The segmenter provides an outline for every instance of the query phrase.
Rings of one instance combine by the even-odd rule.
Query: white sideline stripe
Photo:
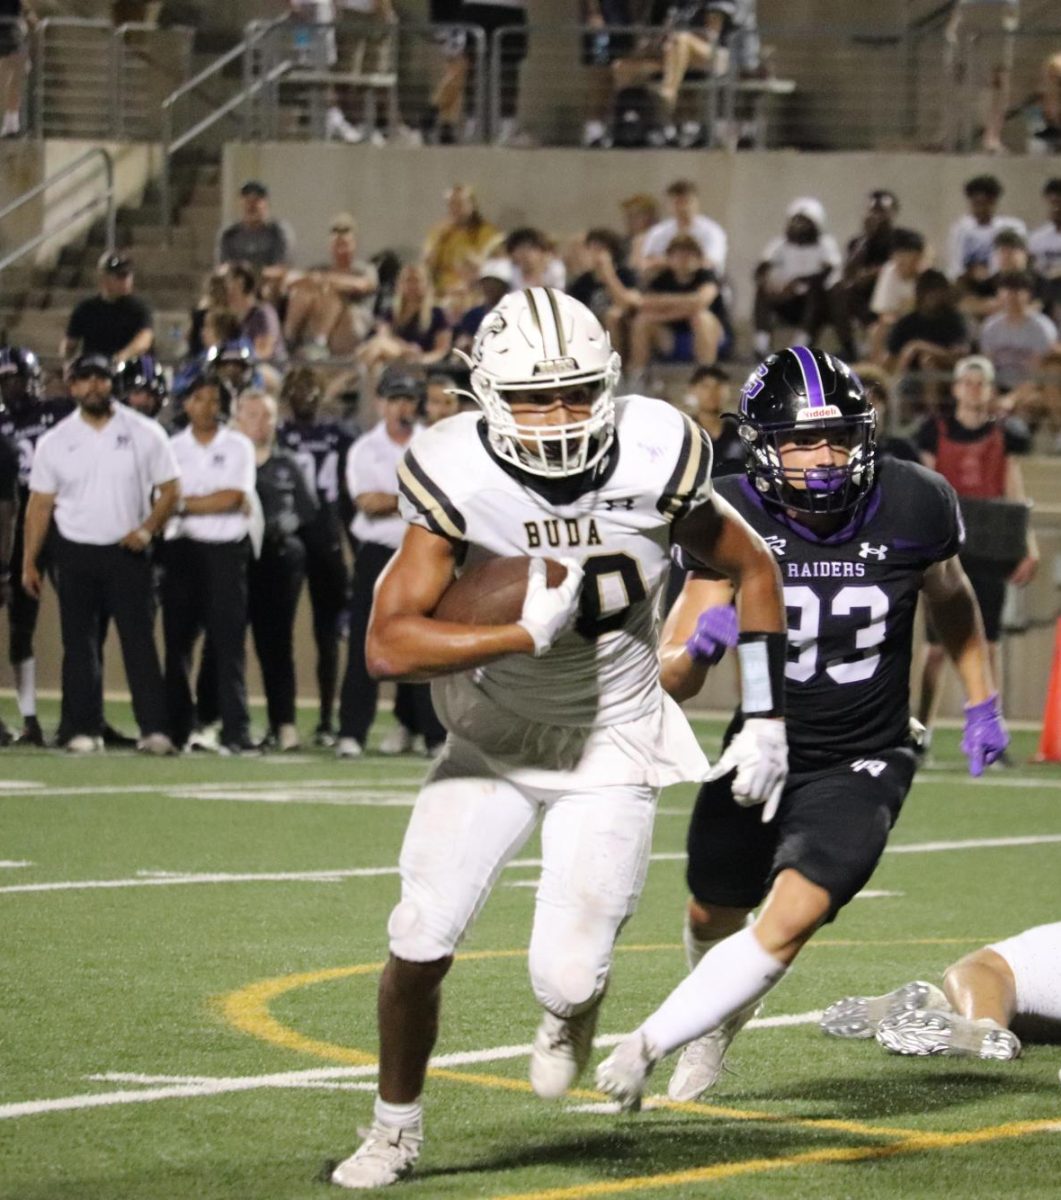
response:
[[[0,869],[12,869],[29,867],[33,865],[33,862],[22,860],[2,860],[0,863]]]
[[[312,802],[315,791],[330,794],[365,793],[369,796],[400,793],[403,789],[416,790],[422,781],[422,775],[406,780],[358,780],[326,779],[285,782],[279,785],[271,785],[267,780],[240,782],[215,781],[210,783],[189,784],[175,783],[161,787],[151,781],[136,785],[50,787],[31,783],[11,793],[18,798],[36,798],[151,794],[183,799],[213,799],[215,793],[224,792],[227,799],[243,799],[256,792],[255,799],[271,799],[277,795],[297,796],[301,791],[307,794],[307,802]],[[0,787],[0,799],[4,789]]]
[[[359,868],[296,872],[237,873],[175,873],[144,871],[133,878],[44,882],[0,886],[0,894],[29,893],[86,890],[109,890],[156,886],[274,882],[337,882],[350,878],[390,876],[399,874],[395,867]],[[1061,843],[1061,834],[1004,838],[903,844],[887,846],[884,853],[924,853],[957,850]],[[685,851],[653,854],[649,857],[651,862],[685,861]],[[527,859],[511,861],[504,869],[535,868],[542,866],[541,860]],[[522,885],[516,883],[510,886],[533,886],[532,880]],[[902,893],[878,893],[882,895],[898,895]]]
[[[120,1090],[0,1105],[0,1121],[54,1112],[152,1102],[168,1099],[203,1097],[265,1089],[320,1088],[344,1090],[375,1091],[375,1083],[353,1083],[345,1081],[360,1078],[375,1078],[378,1068],[373,1064],[357,1067],[317,1068],[307,1070],[242,1077],[175,1076],[115,1072],[88,1076],[90,1081],[151,1085],[135,1090]],[[475,1051],[458,1052],[432,1058],[429,1065],[438,1068],[473,1065],[529,1056],[532,1046],[526,1044]],[[750,1021],[746,1028],[770,1028],[810,1024],[820,1019],[821,1012],[815,1011]],[[600,1048],[609,1048],[619,1043],[627,1034],[613,1034],[595,1038],[594,1045]]]
[[[952,841],[943,841],[893,844],[886,847],[885,853],[923,853],[965,849],[991,848],[1048,844],[1061,842],[1061,834],[1052,835],[1021,836],[1005,838],[994,838]]]

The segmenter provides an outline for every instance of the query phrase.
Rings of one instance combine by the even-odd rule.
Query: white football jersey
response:
[[[663,705],[658,656],[661,599],[669,573],[671,523],[711,496],[711,444],[704,431],[666,402],[633,395],[616,401],[616,444],[597,472],[593,486],[572,496],[569,480],[540,481],[500,463],[490,452],[479,414],[462,414],[430,428],[406,454],[399,476],[402,517],[454,542],[463,568],[495,556],[574,557],[586,571],[577,625],[540,658],[514,654],[467,673],[437,679],[433,686],[440,714],[451,730],[470,686],[512,725],[531,722],[580,730],[620,725],[656,712]]]

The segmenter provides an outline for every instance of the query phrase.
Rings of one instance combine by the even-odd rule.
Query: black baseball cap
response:
[[[268,197],[269,193],[267,186],[259,180],[252,179],[244,182],[240,189],[240,195],[256,195],[262,197]]]
[[[129,256],[120,252],[108,251],[101,256],[98,262],[98,270],[104,273],[121,276],[131,274],[133,270],[133,263]]]
[[[113,381],[114,375],[114,369],[111,359],[103,354],[93,353],[88,353],[77,356],[67,367],[67,379],[85,379],[93,377],[107,378]]]
[[[392,367],[386,370],[381,378],[377,388],[377,396],[382,399],[394,399],[408,397],[416,400],[420,398],[423,388],[421,379],[415,374],[403,368],[396,369]]]

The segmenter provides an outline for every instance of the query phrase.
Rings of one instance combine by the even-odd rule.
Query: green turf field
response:
[[[328,1196],[318,1177],[326,1161],[350,1153],[370,1116],[374,1075],[374,992],[387,915],[397,895],[395,856],[423,763],[413,758],[340,764],[323,752],[249,760],[147,760],[126,753],[75,760],[54,752],[4,752],[0,758],[0,1195],[6,1200],[284,1200]],[[916,784],[892,843],[870,889],[813,942],[769,1001],[763,1018],[794,1017],[793,1023],[748,1029],[731,1051],[731,1070],[704,1105],[660,1105],[634,1118],[600,1110],[590,1082],[565,1104],[545,1105],[528,1091],[526,1053],[538,1018],[524,970],[538,849],[532,842],[503,876],[448,983],[438,1056],[449,1056],[428,1084],[425,1149],[417,1175],[396,1192],[411,1197],[785,1197],[1044,1197],[1061,1189],[1061,1046],[1030,1046],[1014,1064],[888,1058],[873,1042],[843,1043],[819,1035],[813,1014],[841,994],[884,991],[912,977],[937,979],[945,963],[989,940],[1057,918],[1061,893],[1061,770],[1025,767],[968,782],[952,734],[942,733],[935,766]],[[600,1028],[605,1036],[630,1030],[684,972],[678,939],[684,893],[681,854],[692,788],[675,788],[662,796],[653,863],[640,911],[625,932]],[[1034,748],[1027,733],[1015,739],[1019,761]],[[702,726],[711,750],[718,728]]]

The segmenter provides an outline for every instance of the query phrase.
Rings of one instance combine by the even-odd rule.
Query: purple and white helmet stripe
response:
[[[807,347],[798,346],[788,348],[790,353],[794,355],[799,365],[804,381],[809,408],[820,408],[826,405],[821,374],[815,357]]]

